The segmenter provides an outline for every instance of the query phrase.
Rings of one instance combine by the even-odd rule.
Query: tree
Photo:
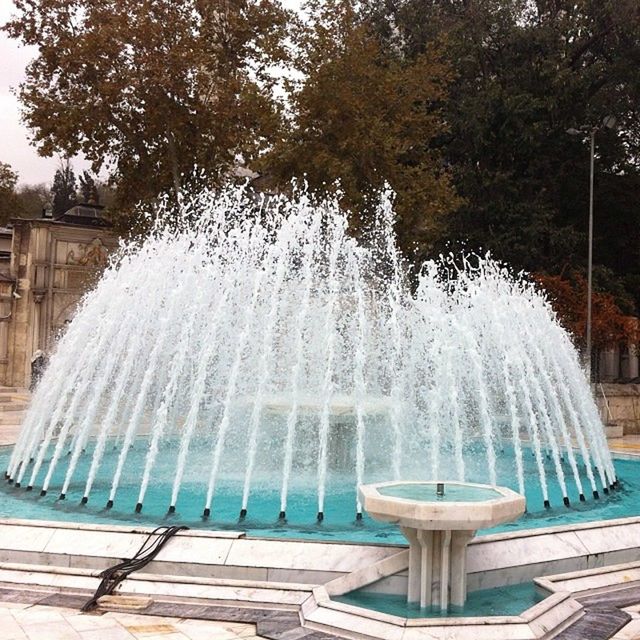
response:
[[[271,70],[286,59],[285,37],[289,14],[274,0],[15,0],[18,15],[4,27],[10,36],[38,47],[39,54],[26,70],[26,79],[19,89],[26,123],[32,130],[40,153],[48,156],[59,151],[71,156],[80,151],[91,161],[94,174],[106,163],[122,205],[129,205],[172,187],[179,194],[182,175],[200,166],[214,179],[225,175],[238,161],[251,162],[270,144],[280,127],[280,108],[272,93],[277,79]]]
[[[42,217],[43,210],[51,200],[51,190],[46,184],[42,183],[41,184],[21,185],[17,188],[16,196],[18,204],[17,216],[29,218],[37,218]]]
[[[79,177],[80,191],[83,203],[88,203],[99,204],[99,196],[97,184],[89,172],[85,170]]]
[[[287,134],[261,164],[283,185],[293,177],[304,178],[313,191],[323,191],[339,180],[344,204],[366,218],[369,197],[387,182],[397,192],[398,232],[404,249],[424,248],[442,228],[442,220],[459,202],[451,187],[449,174],[432,142],[446,129],[438,107],[446,95],[450,72],[435,46],[409,61],[390,48],[384,48],[367,23],[360,19],[351,0],[314,0],[305,5],[311,19],[296,32],[298,51],[295,67],[304,79],[291,85],[291,123]]]
[[[14,172],[9,164],[0,161],[0,224],[5,224],[12,216],[16,215],[17,200],[15,190],[18,179],[18,174]]]
[[[77,203],[75,174],[69,160],[62,162],[60,168],[55,172],[51,193],[52,193],[53,215],[58,216],[62,215]]]
[[[640,180],[640,5],[634,0],[403,0],[381,3],[370,0],[362,11],[388,45],[415,59],[434,42],[442,42],[455,76],[442,109],[450,131],[441,138],[443,153],[452,170],[454,184],[466,203],[449,217],[448,240],[463,242],[467,250],[488,250],[517,268],[559,274],[586,269],[589,167],[588,133],[577,139],[566,134],[567,128],[599,125],[605,115],[617,117],[618,130],[597,132],[595,264],[611,271],[626,292],[618,301],[623,305],[634,298],[636,311],[640,310],[639,208],[631,205]]]

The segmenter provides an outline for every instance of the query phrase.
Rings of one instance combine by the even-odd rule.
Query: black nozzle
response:
[[[83,496],[81,500],[81,504],[83,505],[87,504],[88,500],[88,496]]]
[[[605,495],[608,495],[609,493],[609,488],[605,486],[604,488],[603,486],[603,491]]]
[[[66,494],[65,493],[61,493],[59,497],[59,500],[65,500],[66,496]]]
[[[317,515],[317,520],[318,522],[322,522],[324,519],[324,513],[321,511],[319,511]]]
[[[143,506],[141,502],[138,502],[135,507],[135,513],[140,513],[142,510],[142,506]]]
[[[284,511],[280,511],[279,513],[278,520],[280,521],[284,521],[286,518],[286,512]]]
[[[28,492],[32,491],[33,487],[32,485],[28,485],[26,488],[27,493]]]
[[[566,507],[570,507],[570,501],[568,497],[566,496],[563,497],[563,502]]]
[[[21,487],[21,483],[20,482],[16,482],[15,484],[15,488],[19,488]]]
[[[108,510],[112,508],[114,503],[113,504],[113,500],[109,499],[106,504],[106,509]]]
[[[363,515],[362,512],[357,512],[356,515],[356,519],[357,521],[361,521],[363,519]]]
[[[594,490],[593,493],[593,498],[597,500],[600,498],[599,494],[597,490]]]
[[[240,521],[244,520],[246,518],[247,514],[247,509],[243,508],[240,510],[239,519]]]
[[[46,489],[42,489],[40,493],[40,497],[43,497],[47,494],[47,490]]]
[[[9,484],[13,484],[14,481],[13,478],[8,478],[8,482]]]
[[[175,505],[170,505],[170,506],[167,513],[170,514],[174,514],[176,510],[176,509]]]
[[[543,505],[545,509],[549,509],[551,507],[550,502],[549,500],[544,500]]]
[[[209,509],[211,508],[205,508],[203,512],[203,516],[202,517],[206,519],[210,517],[211,510]]]
[[[579,501],[581,502],[585,502],[586,500],[586,499],[583,493],[580,493],[579,497]]]

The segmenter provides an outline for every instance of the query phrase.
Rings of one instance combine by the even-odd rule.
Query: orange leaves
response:
[[[581,274],[573,273],[570,279],[538,273],[533,277],[547,293],[554,309],[564,327],[568,330],[584,345],[587,319],[587,281]],[[605,348],[621,342],[639,344],[640,338],[638,334],[637,319],[623,315],[611,294],[594,291],[592,297],[592,342],[594,348]]]

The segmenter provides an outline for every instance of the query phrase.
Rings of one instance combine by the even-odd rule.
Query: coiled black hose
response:
[[[141,569],[153,560],[167,542],[180,531],[189,529],[185,526],[160,526],[150,533],[141,547],[133,557],[103,571],[99,575],[102,579],[94,595],[82,608],[83,613],[96,608],[99,597],[112,594],[116,587],[132,573]]]

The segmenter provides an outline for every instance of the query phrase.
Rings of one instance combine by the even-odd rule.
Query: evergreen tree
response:
[[[69,160],[65,160],[55,174],[52,189],[51,189],[53,204],[53,215],[56,217],[62,215],[72,207],[77,204],[76,187],[76,180],[74,172]]]
[[[99,195],[97,186],[95,181],[89,172],[85,170],[79,177],[80,189],[80,193],[82,197],[82,202],[85,203],[99,204]]]

